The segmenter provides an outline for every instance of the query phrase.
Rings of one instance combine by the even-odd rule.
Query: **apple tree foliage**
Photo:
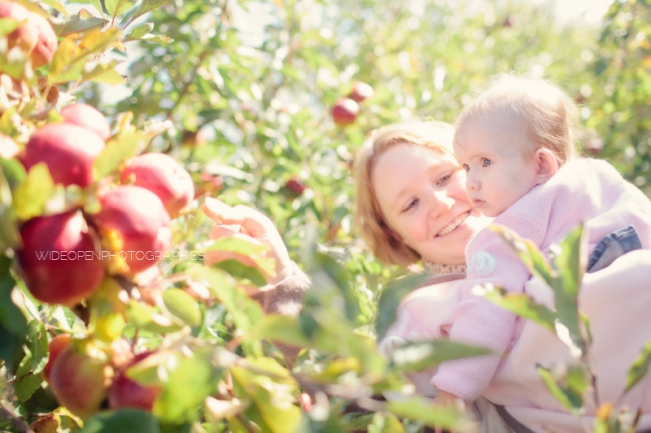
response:
[[[390,2],[385,0],[336,1],[130,0],[36,1],[51,18],[60,43],[51,64],[29,73],[3,57],[2,71],[28,86],[20,95],[3,80],[0,133],[22,147],[34,129],[45,121],[56,121],[60,110],[75,99],[99,108],[111,121],[116,137],[95,167],[97,180],[113,177],[124,161],[136,154],[155,151],[170,154],[192,174],[198,195],[190,211],[173,221],[173,254],[160,263],[164,288],[154,306],[120,293],[124,285],[107,283],[97,295],[75,308],[45,305],[32,298],[13,266],[14,252],[21,245],[17,230],[24,220],[72,205],[94,206],[93,199],[74,188],[57,188],[45,172],[25,172],[15,158],[2,156],[0,176],[0,416],[0,430],[100,432],[247,432],[334,431],[417,432],[427,425],[453,426],[465,417],[456,411],[434,410],[416,396],[388,402],[378,398],[384,391],[409,392],[405,373],[450,359],[482,353],[446,342],[427,343],[417,351],[398,351],[391,361],[378,355],[374,339],[385,332],[402,297],[420,282],[418,270],[384,266],[375,261],[355,235],[352,219],[354,157],[369,130],[416,116],[452,122],[458,111],[493,74],[515,71],[548,77],[561,85],[579,104],[585,129],[579,138],[581,151],[608,158],[629,179],[646,191],[650,179],[651,6],[647,0],[616,0],[599,25],[555,21],[549,6],[497,0],[470,5],[450,0]],[[231,261],[211,267],[202,265],[200,252],[220,249],[258,258],[259,248],[241,241],[208,241],[211,223],[199,209],[204,197],[211,195],[231,204],[254,206],[273,218],[295,260],[314,280],[299,319],[264,315],[260,305],[248,298],[242,287],[264,285],[261,272]],[[59,405],[42,377],[49,355],[47,342],[59,333],[71,333],[100,358],[107,355],[106,345],[125,338],[135,350],[156,352],[130,371],[130,377],[142,384],[162,387],[151,411],[105,408],[84,420]],[[507,299],[494,292],[492,300],[544,325],[558,321],[570,329],[573,343],[587,353],[589,346],[588,330],[575,308],[542,309],[524,300]],[[588,369],[558,379],[542,368],[541,376],[568,411],[579,412],[593,373]],[[330,108],[359,81],[372,85],[374,96],[360,103],[360,113],[353,124],[340,128],[330,118]],[[573,259],[549,265],[533,250],[521,253],[541,273],[551,265],[563,275],[578,276],[579,231],[564,244]],[[306,348],[290,372],[272,341],[280,341]],[[574,306],[579,279],[566,286],[550,277],[548,281],[559,298]],[[647,372],[650,357],[646,352],[628,378],[631,385]],[[614,413],[599,424],[600,431],[624,431]],[[12,32],[12,22],[0,22],[1,37]],[[273,265],[257,258],[258,269]]]

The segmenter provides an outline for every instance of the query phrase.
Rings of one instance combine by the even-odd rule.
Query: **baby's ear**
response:
[[[555,156],[551,150],[544,148],[540,148],[535,151],[535,159],[537,171],[536,173],[539,183],[543,183],[550,179],[557,172],[559,168],[559,164]]]

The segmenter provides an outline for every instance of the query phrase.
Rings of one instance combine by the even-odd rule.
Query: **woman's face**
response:
[[[464,250],[473,235],[491,221],[483,216],[473,207],[466,193],[465,184],[465,172],[458,164],[452,155],[440,152],[434,149],[405,143],[392,146],[378,157],[371,175],[371,181],[381,210],[388,225],[400,238],[404,243],[419,253],[424,259],[443,264],[464,264]]]

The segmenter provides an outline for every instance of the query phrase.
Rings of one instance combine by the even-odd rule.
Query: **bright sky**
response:
[[[559,19],[563,21],[574,21],[580,19],[590,23],[599,23],[614,0],[554,0],[556,14]],[[529,0],[535,3],[549,3],[549,0]]]

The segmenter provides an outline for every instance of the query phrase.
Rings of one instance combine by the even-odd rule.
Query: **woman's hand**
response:
[[[231,207],[216,199],[207,197],[201,210],[218,225],[211,230],[209,236],[212,240],[231,236],[242,239],[255,245],[266,245],[269,249],[263,254],[276,260],[275,275],[270,275],[261,269],[269,284],[275,284],[281,281],[292,273],[293,266],[286,247],[278,231],[272,221],[261,213],[251,208],[240,205]],[[253,259],[245,255],[227,251],[207,251],[204,255],[206,264],[212,264],[226,260],[235,259],[247,266],[257,267]]]

